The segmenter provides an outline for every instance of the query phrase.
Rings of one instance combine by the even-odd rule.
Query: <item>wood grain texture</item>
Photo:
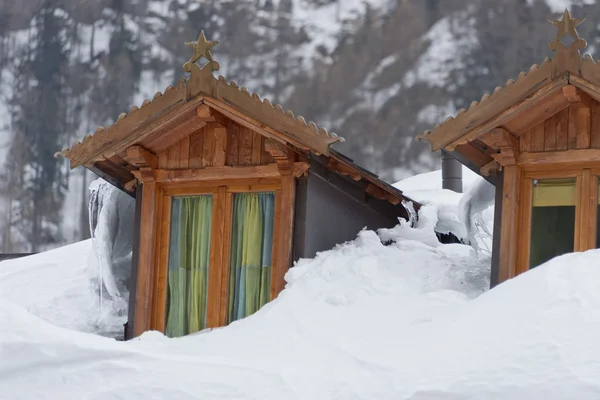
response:
[[[519,148],[520,153],[526,152],[530,152],[531,150],[531,142],[532,130],[530,129],[524,133],[520,136],[519,140],[519,144],[520,150]]]
[[[140,234],[140,240],[138,262],[138,269],[136,295],[135,312],[134,336],[138,336],[149,329],[150,317],[152,301],[152,278],[154,262],[154,241],[156,218],[156,183],[152,182],[148,182],[144,184],[141,211]]]
[[[512,243],[512,247],[518,245],[517,252],[517,259],[513,276],[526,272],[529,268],[531,233],[532,209],[532,194],[533,190],[532,183],[532,179],[521,176],[521,181],[519,184],[520,190],[520,194],[518,202],[519,206],[519,210],[517,214],[518,221],[514,223],[518,226],[517,240]]]
[[[530,152],[540,152],[544,151],[545,134],[544,130],[545,126],[545,121],[532,128],[531,133]]]
[[[180,151],[179,168],[180,168],[184,169],[189,168],[190,154],[190,136],[187,136],[181,140],[180,145],[181,146]]]
[[[167,168],[171,169],[175,169],[179,168],[179,161],[181,153],[181,145],[179,142],[172,145],[168,148],[168,155]]]
[[[165,331],[166,317],[167,291],[168,279],[168,261],[169,243],[171,219],[171,198],[161,194],[159,197],[161,199],[159,207],[161,212],[157,219],[161,222],[157,226],[158,230],[157,232],[158,254],[155,274],[157,278],[155,288],[156,297],[153,328],[161,332]]]
[[[253,132],[252,147],[252,162],[250,162],[254,165],[257,165],[261,163],[261,158],[263,150],[263,136],[255,132]]]
[[[570,114],[569,109],[565,109],[554,116],[555,123],[556,137],[556,150],[560,151],[568,149],[569,141],[568,127],[569,119]]]
[[[227,144],[227,139],[228,137],[226,128],[220,125],[216,125],[213,129],[214,139],[214,148],[212,158],[211,166],[217,167],[224,166],[226,162]]]
[[[574,164],[588,162],[596,162],[600,161],[600,149],[570,149],[572,150],[535,153],[520,153],[518,160],[518,164],[541,165],[554,165],[559,171]]]
[[[153,330],[160,330],[164,331],[164,320],[165,304],[161,304],[159,296],[166,296],[166,285],[161,285],[160,281],[165,279],[165,275],[161,274],[160,268],[161,264],[160,260],[161,242],[161,234],[166,220],[167,225],[170,219],[163,217],[163,212],[164,198],[161,194],[160,186],[158,184],[155,192],[157,192],[155,208],[155,220],[156,218],[153,246],[154,255],[153,256],[151,292],[152,303],[151,307],[149,327]]]
[[[265,145],[266,141],[269,140],[265,137],[261,137],[261,146],[262,150],[261,157],[261,164],[266,164],[273,163],[274,159],[272,155],[266,150]]]
[[[584,251],[596,248],[597,238],[598,197],[599,193],[598,179],[598,175],[591,174],[589,182],[589,187],[590,187],[588,199],[588,214],[584,216],[583,220],[586,222],[587,236],[588,241],[586,247],[581,249]]]
[[[219,166],[196,169],[165,170],[161,169],[154,171],[154,179],[158,182],[190,182],[204,180],[217,181],[242,179],[265,178],[277,178],[281,175],[276,164],[269,164],[267,165],[233,166]],[[226,182],[221,183],[226,184]]]
[[[215,124],[210,124],[205,127],[204,132],[203,154],[202,157],[202,167],[207,167],[212,166],[214,152],[215,150],[215,134],[214,130],[216,126]]]
[[[517,231],[519,204],[520,176],[520,171],[518,166],[505,166],[504,171],[503,198],[502,210],[503,208],[501,235],[499,266],[499,281],[502,282],[515,276],[516,272],[516,252],[518,247],[517,236]]]
[[[158,164],[159,168],[164,168],[164,169],[168,168],[168,150],[164,150],[158,153]]]
[[[190,151],[189,168],[202,168],[203,148],[205,127],[193,133],[190,137]]]
[[[285,285],[284,275],[291,265],[291,259],[295,197],[295,179],[290,173],[282,175],[281,184],[281,190],[278,194],[280,199],[278,206],[279,210],[279,215],[275,215],[278,224],[277,233],[278,237],[277,242],[277,250],[276,265],[274,262],[271,289],[271,297],[274,298],[284,289]]]
[[[220,186],[213,198],[213,221],[211,235],[211,246],[209,266],[208,287],[208,301],[206,323],[207,327],[210,328],[221,326],[221,299],[222,269],[226,268],[223,264],[223,255],[225,247],[230,247],[224,242],[226,205],[226,186]]]
[[[591,117],[589,108],[582,104],[575,104],[570,107],[569,124],[568,123],[569,129],[569,149],[584,149],[590,147],[590,135]]]
[[[556,119],[554,116],[547,119],[544,123],[544,151],[552,151],[556,150],[557,146],[557,134]]]
[[[589,238],[590,234],[589,225],[590,206],[591,184],[592,178],[590,169],[584,169],[579,177],[577,177],[576,200],[576,216],[575,225],[576,223],[575,234],[574,251],[584,251],[588,249]]]
[[[495,127],[502,126],[519,114],[524,113],[544,98],[557,92],[562,97],[562,87],[568,85],[568,77],[562,77],[552,81],[552,67],[551,63],[546,63],[525,76],[514,84],[493,95],[490,99],[480,102],[477,106],[462,117],[447,122],[427,137],[432,144],[432,150],[438,150],[457,139],[470,136],[476,137],[483,133],[488,132]],[[506,128],[512,132],[511,128]]]
[[[238,165],[252,165],[252,153],[253,133],[250,129],[242,127],[240,130],[240,143],[239,158]]]
[[[231,166],[235,166],[239,164],[239,151],[240,143],[239,145],[240,133],[240,126],[232,121],[230,121],[228,128],[228,139],[227,143],[228,147],[227,154],[226,165]]]
[[[230,190],[230,187],[226,187],[225,200],[221,200],[225,202],[224,215],[223,239],[221,269],[219,301],[219,309],[218,322],[221,327],[228,323],[229,293],[230,265],[231,243],[231,235],[233,216],[233,194]]]

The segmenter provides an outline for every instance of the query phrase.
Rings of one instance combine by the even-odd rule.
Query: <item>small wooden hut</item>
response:
[[[586,41],[579,37],[576,28],[584,19],[573,19],[566,9],[562,19],[551,22],[559,29],[556,39],[549,44],[554,53],[554,57],[532,67],[501,87],[497,87],[492,95],[485,94],[479,102],[474,101],[468,110],[460,110],[457,115],[416,138],[431,142],[432,150],[445,149],[467,166],[487,179],[496,186],[496,192],[492,271],[492,285],[509,279],[561,254],[595,248],[600,244],[598,203],[598,194],[600,170],[600,66],[588,55],[581,57],[580,50],[586,48]],[[570,44],[562,44],[567,35],[571,40]]]
[[[188,43],[195,55],[183,66],[190,76],[125,114],[108,128],[98,128],[95,134],[59,153],[70,160],[71,167],[84,166],[136,198],[136,231],[134,241],[129,316],[125,338],[137,336],[148,330],[159,330],[170,336],[181,336],[206,328],[222,326],[251,314],[280,293],[284,287],[284,275],[294,260],[309,257],[355,237],[362,228],[374,229],[394,226],[400,218],[408,219],[409,214],[403,203],[408,200],[402,193],[331,148],[340,138],[255,94],[212,74],[220,68],[210,51],[216,42],[207,41],[203,32],[197,42]],[[195,63],[203,57],[209,61],[202,67]]]

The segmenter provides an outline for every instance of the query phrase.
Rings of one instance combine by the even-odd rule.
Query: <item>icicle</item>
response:
[[[408,215],[409,226],[414,227],[416,226],[417,218],[417,213],[414,208],[412,201],[408,201],[404,200],[403,199],[402,204],[406,211],[407,211]]]

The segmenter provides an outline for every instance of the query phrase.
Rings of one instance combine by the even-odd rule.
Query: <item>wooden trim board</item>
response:
[[[275,205],[273,254],[273,263],[271,281],[271,300],[275,298],[284,287],[283,277],[290,265],[295,179],[290,173],[277,182],[265,183],[259,178],[244,181],[244,185],[240,180],[212,182],[213,186],[205,186],[206,182],[185,185],[169,182],[153,183],[155,195],[154,241],[149,242],[154,249],[152,266],[146,282],[138,282],[138,286],[151,286],[150,293],[145,292],[150,302],[148,307],[136,308],[137,315],[142,314],[148,321],[143,325],[136,325],[136,337],[149,328],[164,332],[166,320],[167,286],[170,221],[171,198],[175,196],[187,196],[213,194],[213,223],[211,235],[211,252],[210,257],[207,320],[207,328],[222,326],[227,323],[229,279],[229,262],[233,199],[235,193],[274,191],[276,196]]]

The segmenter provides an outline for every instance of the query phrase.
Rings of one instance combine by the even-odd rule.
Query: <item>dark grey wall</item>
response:
[[[125,341],[133,338],[135,317],[136,293],[137,285],[138,265],[141,217],[141,208],[143,189],[142,185],[138,184],[136,188],[136,196],[135,213],[132,250],[131,271],[129,294],[128,317],[128,321],[125,325],[124,334]]]
[[[293,255],[295,260],[300,258],[313,257],[317,252],[330,249],[337,244],[355,239],[359,231],[366,227],[373,230],[380,228],[389,228],[398,224],[398,218],[406,216],[406,211],[402,205],[393,205],[386,201],[379,200],[367,195],[362,182],[357,182],[344,178],[328,169],[317,160],[311,159],[308,177],[299,179],[297,184],[296,197],[296,205]]]
[[[503,192],[503,172],[498,172],[496,175],[495,199],[494,220],[491,267],[490,286],[492,288],[498,284],[499,264],[500,247],[501,227],[502,206]]]

